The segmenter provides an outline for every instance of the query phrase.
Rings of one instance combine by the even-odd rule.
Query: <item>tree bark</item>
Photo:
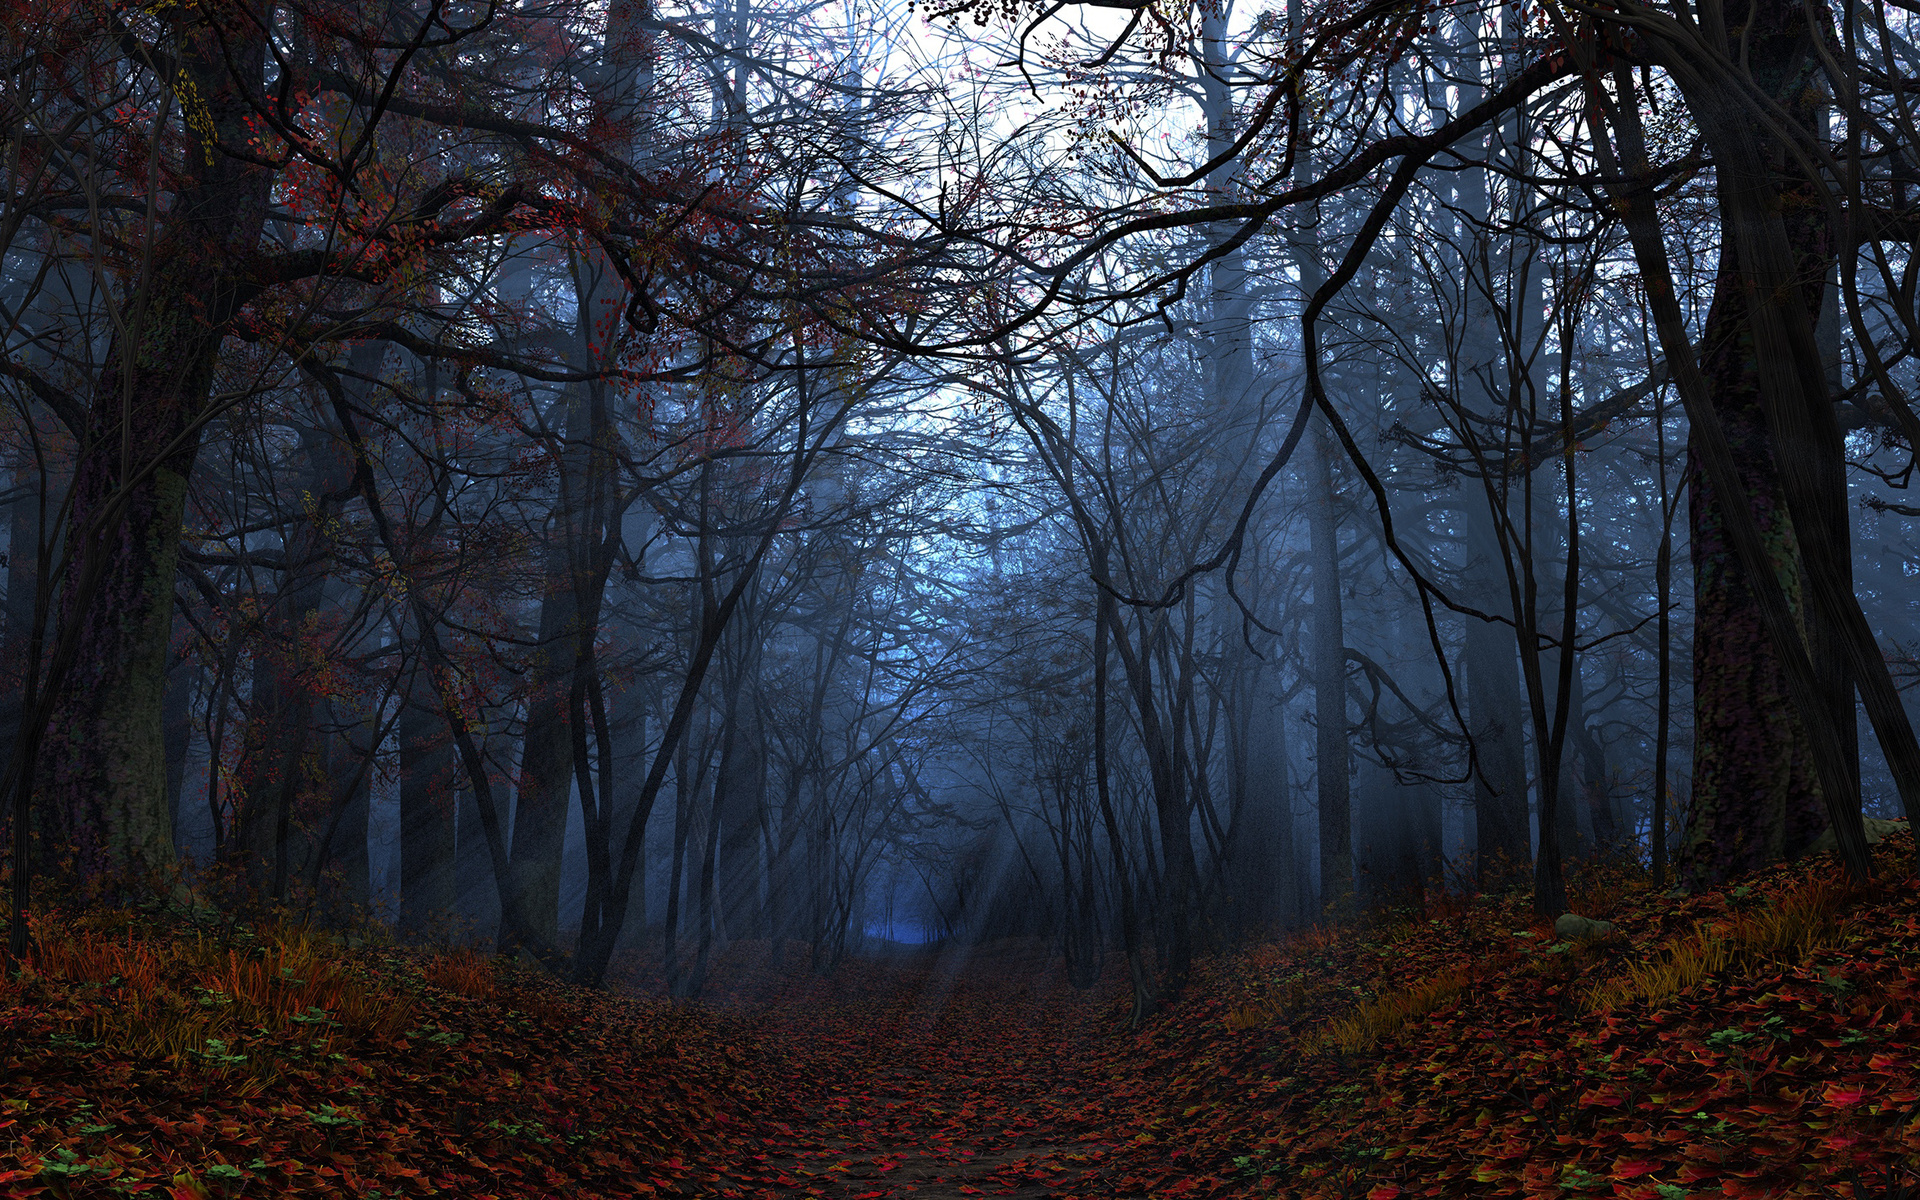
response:
[[[1508,886],[1529,870],[1533,856],[1521,726],[1522,703],[1512,632],[1508,627],[1471,618],[1467,619],[1463,669],[1467,715],[1477,768],[1473,779],[1476,885],[1486,892]],[[1483,505],[1468,504],[1464,515],[1468,534],[1468,574],[1477,584],[1467,594],[1487,600],[1491,611],[1506,611],[1505,589],[1493,584],[1494,558],[1500,554],[1491,529],[1492,516]]]
[[[425,941],[445,936],[455,907],[456,812],[459,793],[452,747],[432,689],[421,674],[425,667],[416,661],[404,693],[398,727],[400,766],[400,931],[403,937]]]
[[[1331,462],[1335,451],[1324,422],[1316,417],[1314,482],[1309,507],[1311,573],[1313,594],[1312,625],[1316,731],[1316,767],[1319,825],[1321,907],[1341,916],[1351,911],[1353,903],[1353,864],[1345,653],[1335,488]]]
[[[1632,182],[1616,198],[1642,271],[1660,340],[1688,413],[1699,476],[1721,496],[1746,498],[1743,464],[1719,418],[1713,389],[1687,338],[1649,186],[1651,174],[1630,71],[1618,64],[1614,73],[1619,103],[1589,87],[1621,139],[1621,153]],[[1838,792],[1853,772],[1819,694],[1819,684],[1793,613],[1786,584],[1750,503],[1734,502],[1721,506],[1727,546],[1751,591],[1768,646],[1783,669],[1788,697],[1807,734],[1819,779],[1839,786],[1821,789],[1826,811],[1851,878],[1863,882],[1872,871],[1857,803],[1850,808]],[[1774,247],[1724,219],[1721,227],[1741,243],[1742,259],[1757,252],[1768,286],[1743,286],[1743,310],[1768,324],[1767,353],[1748,356],[1765,384],[1760,387],[1769,431],[1797,428],[1832,410],[1794,412],[1780,376],[1798,366],[1792,330],[1795,318],[1791,274],[1770,260],[1787,246],[1784,233]],[[1855,599],[1820,591],[1834,584],[1812,572],[1816,594],[1847,631],[1846,648],[1860,674],[1870,713],[1911,816],[1920,792],[1920,750]],[[1763,229],[1771,223],[1765,204],[1749,204],[1740,191],[1766,185],[1753,171],[1751,111],[1720,112],[1712,101],[1688,97],[1721,144],[1715,160],[1742,182],[1742,190],[1723,189],[1723,198],[1746,210],[1735,215]],[[1711,87],[1693,64],[1678,56],[1673,62],[1685,88]],[[1817,505],[1807,502],[1805,468],[1818,463],[1803,459],[1793,462],[1803,501],[1797,514],[1810,520]],[[1618,174],[1610,143],[1604,137],[1595,141],[1603,169]],[[1816,351],[1807,364],[1823,379]],[[1738,805],[1742,798],[1712,797]]]
[[[1695,753],[1689,822],[1674,865],[1680,881],[1696,889],[1793,857],[1828,826],[1828,782],[1840,793],[1831,800],[1857,813],[1859,784],[1852,681],[1841,631],[1806,602],[1807,568],[1784,480],[1762,388],[1762,354],[1791,353],[1786,346],[1759,346],[1748,291],[1755,263],[1747,261],[1735,224],[1742,219],[1730,178],[1721,178],[1723,236],[1713,294],[1700,348],[1700,367],[1712,404],[1736,459],[1749,510],[1803,637],[1815,675],[1817,704],[1839,738],[1843,777],[1827,782],[1816,770],[1809,732],[1792,702],[1780,652],[1769,640],[1758,600],[1729,542],[1725,498],[1703,471],[1697,438],[1689,440],[1689,515],[1695,584]],[[1776,3],[1755,8],[1746,38],[1754,81],[1809,128],[1817,98],[1802,12]],[[1784,207],[1781,216],[1808,323],[1819,317],[1832,240],[1817,183],[1787,174],[1789,159],[1775,146]],[[1841,445],[1836,433],[1790,452],[1824,459],[1817,471],[1826,482],[1812,514],[1837,583],[1851,590],[1851,552]],[[1826,406],[1824,425],[1835,424],[1825,389],[1805,401]]]
[[[58,637],[71,640],[71,664],[56,690],[37,767],[39,795],[70,835],[79,877],[101,880],[108,894],[138,893],[134,879],[172,868],[173,848],[166,803],[163,709],[175,570],[186,496],[220,348],[241,300],[245,268],[258,252],[272,180],[267,168],[226,154],[224,147],[248,144],[253,111],[244,94],[258,89],[266,41],[256,14],[245,11],[174,9],[179,74],[198,110],[187,122],[181,164],[189,179],[160,219],[151,248],[152,277],[138,281],[126,332],[116,335],[92,395],[73,488],[71,555],[60,604]]]

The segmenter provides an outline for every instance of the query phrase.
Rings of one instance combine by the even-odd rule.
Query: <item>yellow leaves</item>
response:
[[[176,75],[173,91],[181,106],[183,118],[188,126],[198,136],[206,167],[214,166],[214,147],[218,139],[217,131],[210,110],[194,83],[182,68]]]
[[[183,1193],[189,1194],[202,1200],[207,1200],[211,1195],[210,1190],[200,1181],[192,1176],[189,1172],[182,1170],[174,1175],[171,1181],[176,1198]]]

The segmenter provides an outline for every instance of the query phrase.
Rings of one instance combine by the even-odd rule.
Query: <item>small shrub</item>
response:
[[[1633,860],[1616,856],[1580,862],[1574,865],[1566,881],[1569,911],[1585,914],[1605,914],[1619,912],[1632,896],[1650,888],[1650,878],[1646,870]]]
[[[1796,966],[1814,949],[1833,944],[1845,932],[1847,924],[1837,913],[1852,897],[1852,889],[1844,883],[1817,877],[1779,894],[1772,903],[1736,917],[1731,934],[1749,960],[1778,959],[1786,966]]]
[[[1734,946],[1705,922],[1698,922],[1690,935],[1671,945],[1662,957],[1630,966],[1624,977],[1595,988],[1588,994],[1584,1007],[1588,1012],[1617,1006],[1638,999],[1659,1002],[1685,991],[1704,979],[1725,969],[1734,959]]]

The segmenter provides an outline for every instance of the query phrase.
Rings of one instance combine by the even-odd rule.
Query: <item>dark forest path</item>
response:
[[[739,1159],[722,1165],[690,1194],[873,1200],[911,1196],[923,1200],[984,1196],[1043,1197],[1118,1194],[1107,1180],[1110,1143],[1095,1135],[1085,1118],[1107,1082],[1096,1049],[1122,1035],[1102,992],[1074,991],[1061,978],[1058,956],[1030,947],[1004,947],[962,957],[926,955],[868,964],[797,994],[736,1003],[733,1011],[749,1019],[772,1074],[754,1082],[764,1101]]]

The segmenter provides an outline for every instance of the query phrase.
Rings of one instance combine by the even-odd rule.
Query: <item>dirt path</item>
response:
[[[1087,1051],[1100,1039],[1113,1037],[1112,1024],[1099,1018],[1099,999],[1065,988],[1042,963],[1020,958],[983,961],[934,961],[893,966],[834,993],[747,1006],[756,1034],[778,1067],[760,1085],[767,1102],[756,1123],[757,1145],[694,1194],[776,1198],[811,1196],[865,1200],[910,1196],[930,1200],[979,1196],[1046,1197],[1115,1196],[1106,1159],[1111,1146],[1084,1130],[1074,1114],[1099,1094]]]

